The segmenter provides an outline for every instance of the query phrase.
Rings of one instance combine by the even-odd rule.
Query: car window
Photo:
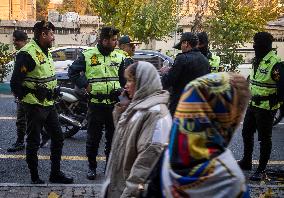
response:
[[[66,60],[75,60],[76,58],[76,49],[74,48],[69,48],[65,49],[65,54]]]
[[[152,63],[158,70],[163,66],[163,62],[164,60],[160,57],[155,55],[147,54],[135,54],[133,57],[134,60],[137,61],[144,61]]]
[[[54,61],[62,61],[66,60],[65,53],[64,54],[64,49],[62,50],[58,50],[51,52],[53,60]]]
[[[52,52],[51,52],[53,60],[56,61],[74,60],[75,60],[77,56],[76,55],[76,49],[74,48],[68,48],[66,49],[57,50]]]

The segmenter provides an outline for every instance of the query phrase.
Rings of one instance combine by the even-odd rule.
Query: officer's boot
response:
[[[251,170],[252,168],[252,157],[254,142],[253,144],[253,139],[249,138],[243,136],[244,152],[243,151],[244,155],[243,158],[239,161],[238,162],[239,165],[242,170]]]
[[[89,145],[87,140],[86,153],[88,158],[89,168],[88,172],[87,173],[87,179],[91,180],[95,180],[96,176],[96,170],[97,164],[96,157],[98,153],[98,149],[94,147],[90,144]]]
[[[268,140],[265,140],[260,142],[260,158],[258,167],[256,171],[251,175],[250,180],[255,181],[260,181],[263,177],[264,176],[266,167],[270,157],[272,146],[272,142]]]
[[[60,147],[56,153],[54,148],[51,152],[52,153],[51,158],[51,170],[49,180],[50,182],[55,183],[69,184],[73,183],[73,179],[72,177],[68,177],[61,171],[60,170],[61,153],[62,153]]]
[[[26,158],[26,162],[27,160],[28,167],[30,171],[31,177],[31,183],[34,184],[44,184],[45,182],[39,178],[38,170],[37,166],[38,168],[38,162],[37,155],[33,153],[34,154],[29,153],[29,155],[27,152]]]
[[[32,182],[30,183],[35,184],[44,184],[45,182],[39,178],[38,171],[37,169],[30,169],[31,179]]]
[[[96,176],[96,170],[97,164],[96,159],[95,159],[88,157],[89,167],[89,169],[87,173],[87,179],[91,180],[95,180]]]

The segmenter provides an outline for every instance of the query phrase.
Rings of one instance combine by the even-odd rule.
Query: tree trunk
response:
[[[156,50],[156,40],[152,39],[150,39],[148,44],[147,42],[145,45],[145,49],[152,50]]]

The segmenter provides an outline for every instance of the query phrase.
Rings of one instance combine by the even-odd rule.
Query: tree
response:
[[[9,50],[9,46],[8,44],[0,43],[0,82],[4,81],[3,80],[12,69],[13,68],[13,64],[8,64],[12,59],[12,55]]]
[[[245,45],[245,43],[250,42],[254,34],[259,31],[263,31],[265,26],[267,22],[276,19],[280,15],[282,8],[278,4],[278,0],[258,0],[260,1],[252,0],[217,0],[216,3],[210,6],[210,10],[212,14],[208,17],[205,23],[207,32],[209,33],[211,44],[218,54],[221,55],[221,63],[228,66],[228,71],[234,71],[239,64],[243,62],[243,57],[239,54],[237,49]]]
[[[93,7],[102,19],[103,22],[107,25],[115,26],[116,28],[120,29],[122,34],[127,34],[143,42],[148,43],[153,39],[157,40],[161,40],[170,34],[174,30],[176,23],[176,0],[148,0],[144,1],[132,0],[92,0]]]
[[[47,18],[48,12],[47,7],[48,9],[48,5],[50,1],[51,0],[36,0],[36,20],[46,20]]]
[[[191,25],[191,31],[193,32],[197,32],[202,31],[204,27],[203,26],[204,20],[209,13],[209,5],[213,3],[216,0],[184,0],[182,3],[182,9],[180,15],[180,17],[193,17],[193,21],[189,20],[189,24],[187,25]]]
[[[80,15],[84,15],[88,14],[92,15],[95,14],[91,6],[91,4],[90,0],[63,0],[63,1],[62,5],[58,8],[58,11],[61,13],[71,12],[75,12],[79,14]]]

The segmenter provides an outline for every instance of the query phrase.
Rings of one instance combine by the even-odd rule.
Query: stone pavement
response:
[[[100,193],[101,185],[99,184],[74,184],[70,185],[54,184],[43,184],[39,185],[23,184],[10,184],[6,183],[8,184],[0,184],[0,198],[60,198],[92,198],[99,197]]]
[[[34,185],[28,184],[11,184],[5,183],[7,184],[0,184],[0,197],[3,198],[63,198],[87,198],[98,197],[100,196],[101,184],[73,184],[71,185],[53,184]],[[284,185],[267,185],[263,183],[259,184],[249,184],[250,193],[251,198],[284,198]]]

